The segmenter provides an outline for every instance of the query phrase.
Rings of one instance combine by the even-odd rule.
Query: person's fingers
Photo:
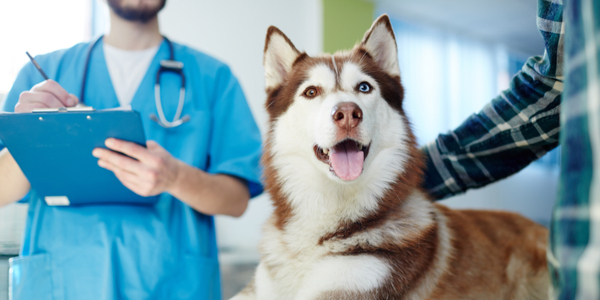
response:
[[[62,103],[62,106],[73,106],[77,103],[73,98],[69,96],[69,94],[60,84],[53,80],[50,79],[45,81],[34,86],[30,91],[35,92],[47,93],[51,94]]]
[[[19,103],[21,102],[17,103],[14,109],[14,112],[19,113],[28,113],[32,111],[34,109],[47,108],[47,106],[42,103],[35,102],[27,103]]]
[[[63,104],[54,95],[49,93],[39,92],[25,91],[20,94],[19,99],[19,103],[24,105],[32,103],[40,103],[47,108],[56,108],[63,107]]]
[[[150,194],[147,190],[147,189],[140,185],[135,182],[127,180],[121,173],[115,171],[115,175],[123,185],[135,193],[141,196],[145,197],[150,196]]]
[[[69,94],[69,97],[73,100],[71,101],[75,104],[71,105],[74,106],[78,104],[79,103],[79,99],[76,95],[72,94]]]
[[[79,101],[75,95],[70,94],[59,84],[52,80],[47,80],[36,85],[29,91],[22,92],[19,97],[19,101],[15,107],[15,112],[29,112],[35,108],[57,108],[76,105]]]
[[[147,175],[149,172],[147,168],[140,162],[133,159],[106,149],[97,148],[93,150],[92,155],[100,159],[99,163],[101,162],[105,162],[115,166],[123,171],[128,172],[144,179],[153,179]],[[114,171],[113,169],[110,170]]]
[[[121,176],[120,174],[116,173],[115,174],[115,175],[120,182],[126,187],[130,190],[139,195],[144,197],[151,196],[148,194],[144,193],[144,191],[143,187],[140,186],[133,182],[129,181],[128,181]]]
[[[167,152],[165,149],[156,142],[151,140],[148,140],[146,143],[146,147],[149,152],[152,153],[158,154]]]
[[[135,174],[130,173],[122,169],[115,165],[105,161],[100,160],[99,163],[100,166],[109,170],[112,171],[122,184],[137,194],[145,197],[152,196],[158,194],[155,184],[145,181],[141,178]]]
[[[137,159],[141,162],[151,167],[157,167],[160,163],[160,158],[153,155],[149,152],[149,150],[139,145],[134,143],[112,138],[110,138],[105,141],[105,145],[110,149],[119,152],[123,153],[129,156]]]
[[[161,148],[160,145],[156,142],[152,140],[148,140],[146,143],[146,145],[148,149],[152,149]]]
[[[132,182],[136,182],[140,181],[139,177],[137,175],[130,172],[111,162],[107,160],[101,159],[99,160],[98,161],[98,165],[101,167],[111,171],[116,174],[118,173],[122,177],[127,180]]]
[[[139,181],[138,177],[135,175],[122,170],[118,167],[108,162],[99,159],[98,165],[102,167],[113,172],[119,181],[126,187],[137,194],[143,196],[149,196],[149,192],[147,188],[144,187],[148,185]]]

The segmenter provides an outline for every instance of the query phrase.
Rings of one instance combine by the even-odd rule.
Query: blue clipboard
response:
[[[8,149],[35,190],[50,205],[118,204],[152,204],[158,202],[158,197],[141,197],[124,186],[111,171],[101,168],[97,164],[98,159],[92,156],[92,149],[99,147],[105,148],[104,141],[110,137],[130,141],[145,146],[146,140],[139,112],[133,111],[94,111],[90,108],[67,110],[63,108],[59,110],[27,113],[0,113],[0,139]]]

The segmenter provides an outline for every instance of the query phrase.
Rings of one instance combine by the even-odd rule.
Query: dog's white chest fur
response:
[[[321,294],[328,291],[345,290],[364,292],[377,287],[388,277],[390,272],[389,267],[385,262],[373,256],[368,255],[360,256],[347,256],[331,255],[324,246],[314,246],[301,252],[287,250],[281,239],[275,239],[265,240],[264,248],[269,248],[272,252],[265,254],[256,274],[256,291],[257,299],[314,299]]]
[[[431,217],[434,208],[420,193],[414,192],[404,204],[402,208],[406,217],[396,220],[389,220],[377,227],[343,238],[332,238],[320,243],[319,238],[327,234],[327,226],[339,220],[329,221],[316,214],[313,218],[305,216],[291,220],[283,231],[276,227],[274,218],[265,224],[260,248],[263,255],[255,276],[255,288],[256,298],[247,299],[316,299],[320,296],[329,292],[367,293],[381,286],[389,279],[391,267],[388,261],[372,254],[347,255],[345,253],[354,247],[367,245],[376,246],[393,241],[409,240],[434,223]],[[240,296],[234,300],[246,299]]]
[[[267,260],[259,265],[256,275],[256,293],[257,299],[291,299],[302,300],[315,299],[320,295],[329,291],[337,291],[342,290],[346,291],[367,292],[380,286],[390,274],[390,269],[387,263],[373,256],[331,256],[309,257],[309,255],[302,255],[294,259],[286,259],[286,265],[274,272],[270,272]],[[269,258],[276,260],[282,259],[286,255],[271,254]]]

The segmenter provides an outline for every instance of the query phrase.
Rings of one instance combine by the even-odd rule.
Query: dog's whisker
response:
[[[331,59],[332,57],[332,62],[334,69],[334,70],[336,81],[337,83],[339,80],[339,75],[336,62],[334,57],[332,54]]]
[[[361,57],[358,63],[359,65],[361,63],[367,53],[366,50]]]

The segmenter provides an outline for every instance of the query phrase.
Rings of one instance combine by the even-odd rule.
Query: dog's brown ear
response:
[[[394,75],[400,75],[398,63],[398,55],[396,42],[391,24],[388,15],[384,14],[374,21],[372,26],[366,33],[360,45],[362,47],[371,55],[380,68],[389,74]]]
[[[292,68],[293,63],[300,54],[300,53],[285,34],[283,34],[277,27],[271,26],[268,29],[265,43],[263,64],[265,69],[266,89],[268,90],[281,84],[287,77]]]

